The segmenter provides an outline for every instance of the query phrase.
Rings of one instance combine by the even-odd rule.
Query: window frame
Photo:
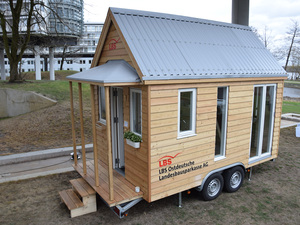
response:
[[[139,136],[142,137],[142,90],[137,88],[130,88],[130,131]],[[141,123],[140,127],[141,133],[137,133],[137,132],[133,130],[134,125],[133,122],[134,122],[133,117],[133,103],[132,96],[133,98],[133,93],[137,93],[140,94],[140,111]]]
[[[106,113],[105,93],[105,87],[103,86],[98,86],[98,100],[99,108],[98,106],[99,112],[99,118],[98,122],[102,123],[102,124],[106,125],[106,119],[102,118],[102,114],[101,101],[101,89],[103,89],[104,93],[104,109]],[[106,115],[105,116],[106,118]]]
[[[197,135],[196,134],[196,99],[197,89],[195,88],[190,88],[186,89],[179,89],[178,92],[178,114],[177,139],[184,138]],[[192,97],[191,101],[192,105],[191,110],[191,127],[192,129],[185,131],[180,131],[180,117],[181,99],[181,93],[183,92],[190,92],[192,93]]]
[[[221,133],[221,139],[220,154],[216,155],[215,153],[214,161],[219,161],[217,160],[225,159],[226,157],[226,152],[227,134],[228,116],[228,111],[229,93],[229,86],[219,86],[221,87],[217,87],[217,102],[218,100],[218,89],[221,88],[226,88],[226,99],[225,103],[226,105],[225,110],[225,114],[224,119],[225,117],[224,127],[224,131],[222,128]],[[217,124],[217,117],[216,119],[216,126]],[[217,115],[217,110],[216,112],[216,117]]]
[[[254,163],[267,158],[271,157],[272,153],[272,146],[274,131],[274,126],[275,116],[276,106],[277,88],[277,84],[258,84],[253,86],[252,110],[251,119],[251,135],[249,147],[249,164]],[[256,87],[262,87],[263,89],[262,104],[262,112],[263,118],[262,116],[259,122],[259,134],[258,145],[259,145],[258,149],[255,150],[259,151],[257,155],[251,157],[252,138],[253,120],[253,112],[254,114],[253,107],[255,95],[254,95]],[[265,108],[266,99],[267,87],[272,87],[274,88],[273,99],[273,106],[272,110],[271,131],[270,130],[271,135],[268,141],[269,148],[267,152],[263,153],[262,154],[263,147],[262,149],[263,139],[263,131],[265,123],[265,114],[266,106]]]

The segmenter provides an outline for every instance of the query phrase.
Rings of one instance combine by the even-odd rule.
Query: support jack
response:
[[[125,204],[118,205],[114,207],[111,207],[112,211],[118,216],[119,216],[120,219],[123,218],[123,217],[128,215],[128,212],[127,211],[132,207],[138,203],[143,200],[143,198],[139,198],[137,199],[132,201],[128,203],[123,203]]]

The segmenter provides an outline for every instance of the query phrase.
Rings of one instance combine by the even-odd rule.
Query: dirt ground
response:
[[[70,115],[70,102],[65,101],[47,108],[21,115],[16,117],[0,120],[0,156],[3,155],[14,154],[32,151],[43,150],[47,149],[72,146],[71,116]],[[86,107],[84,110],[85,139],[87,144],[92,142],[91,115],[90,107]],[[74,104],[76,121],[76,134],[77,140],[75,141],[79,144],[81,143],[80,136],[80,128],[79,111],[76,101]]]
[[[71,219],[67,207],[60,203],[58,192],[71,187],[69,180],[80,176],[76,172],[72,172],[15,182],[0,184],[0,224],[22,225],[27,224],[105,224],[244,224],[299,224],[300,218],[300,184],[299,180],[300,168],[299,152],[300,148],[300,138],[295,138],[295,127],[281,129],[279,156],[275,162],[270,162],[254,167],[251,181],[245,180],[243,185],[237,193],[223,193],[214,201],[206,202],[201,199],[198,192],[193,190],[191,195],[183,194],[183,207],[178,209],[178,195],[171,196],[152,203],[141,202],[130,210],[128,217],[120,220],[99,198],[97,202],[98,208],[97,212]]]

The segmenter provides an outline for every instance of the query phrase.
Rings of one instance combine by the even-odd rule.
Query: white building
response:
[[[35,11],[44,18],[43,22],[38,25],[33,25],[31,29],[31,36],[30,41],[33,43],[29,43],[28,48],[33,48],[34,50],[28,49],[24,54],[20,66],[22,72],[32,71],[36,71],[36,79],[41,79],[40,71],[48,70],[50,67],[50,79],[54,79],[54,70],[57,69],[54,64],[59,62],[53,58],[54,48],[58,46],[62,46],[75,45],[78,38],[82,36],[83,30],[83,0],[34,0],[40,3],[42,3],[35,7]],[[5,57],[3,46],[0,45],[0,60],[1,74],[4,72],[6,76],[9,76],[10,69],[9,62]],[[0,11],[5,14],[5,18],[8,24],[12,24],[12,17],[8,1],[0,0]],[[20,21],[19,28],[19,32],[22,33],[26,27],[26,17]],[[22,8],[25,13],[29,5],[29,0],[24,0]],[[6,31],[9,34],[11,30],[8,25]],[[2,32],[0,28],[0,37]]]
[[[63,64],[63,70],[69,70],[82,71],[90,68],[92,61],[100,36],[103,27],[103,23],[84,23],[82,37],[78,39],[78,45],[74,46],[67,46],[65,51],[66,53],[66,57]],[[36,66],[35,65],[34,53],[28,50],[24,56],[22,60],[21,71],[24,72],[35,71]],[[65,47],[56,47],[54,51],[54,70],[59,70],[62,62],[62,54]],[[49,61],[44,59],[49,57],[47,50],[46,48],[44,51],[41,51],[41,60],[40,58],[41,70],[44,71],[49,70]],[[9,76],[9,62],[7,58],[5,58],[5,70],[6,76]]]

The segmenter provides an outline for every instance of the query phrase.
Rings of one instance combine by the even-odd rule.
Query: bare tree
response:
[[[296,45],[299,44],[299,41],[297,40],[300,36],[300,34],[299,25],[297,21],[292,21],[292,25],[287,32],[287,36],[289,43],[288,51],[287,52],[286,61],[284,69],[286,70],[291,57],[291,56],[295,55],[293,53],[297,52],[297,48]]]
[[[65,59],[70,57],[75,56],[73,55],[81,51],[82,49],[82,47],[77,48],[73,49],[69,49],[68,51],[67,45],[64,45],[62,54],[61,59],[60,70],[63,70],[63,65],[65,61]]]
[[[20,73],[18,70],[18,65],[20,64],[23,55],[29,44],[33,45],[35,41],[39,41],[41,36],[46,36],[52,38],[58,34],[56,27],[48,27],[48,21],[50,13],[54,19],[60,23],[71,31],[74,27],[70,27],[70,24],[66,24],[59,16],[54,7],[55,6],[59,5],[59,0],[48,1],[46,6],[45,1],[41,0],[1,0],[2,6],[0,10],[1,27],[2,45],[3,45],[8,59],[10,63],[10,77],[9,82],[21,82],[22,78]],[[33,31],[39,35],[34,38]]]
[[[270,45],[273,38],[272,34],[272,30],[269,29],[268,26],[265,26],[263,31],[262,33],[258,31],[258,29],[254,27],[251,27],[252,31],[257,35],[259,39],[263,42],[264,46],[270,50]]]
[[[26,1],[26,4],[21,0],[14,1],[10,0],[8,3],[9,9],[4,8],[0,10],[0,15],[2,32],[3,44],[8,58],[10,62],[10,82],[14,82],[22,80],[20,74],[18,70],[18,65],[20,62],[30,40],[31,29],[35,23],[33,19],[36,9],[37,4],[34,0]],[[26,17],[25,21],[26,30],[21,31],[19,28],[22,27],[21,24],[24,20],[22,22],[21,16],[22,18],[26,12]]]

